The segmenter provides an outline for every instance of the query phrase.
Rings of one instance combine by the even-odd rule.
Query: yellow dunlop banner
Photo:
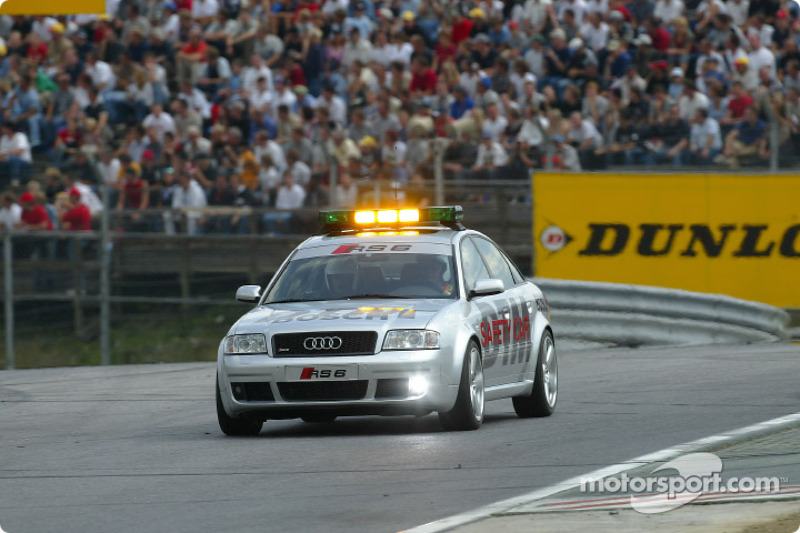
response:
[[[534,177],[534,221],[535,273],[541,277],[649,285],[724,294],[783,307],[800,307],[800,175],[688,174],[623,174],[619,175],[538,173]]]
[[[34,1],[26,0],[0,0],[0,15],[57,15],[80,14],[100,14],[105,12],[105,0],[38,0]]]

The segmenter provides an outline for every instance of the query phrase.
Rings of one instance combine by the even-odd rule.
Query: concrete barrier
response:
[[[558,338],[627,346],[765,342],[784,340],[789,337],[789,315],[784,310],[764,304],[742,300],[723,295],[706,294],[674,289],[609,283],[533,278],[534,282],[544,291],[550,303],[552,323]]]

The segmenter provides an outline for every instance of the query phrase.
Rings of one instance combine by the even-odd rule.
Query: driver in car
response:
[[[452,283],[446,282],[443,278],[446,268],[446,264],[433,255],[422,255],[417,258],[419,269],[423,276],[421,282],[425,285],[436,289],[441,295],[450,296],[453,291],[453,287]]]
[[[325,275],[326,283],[332,298],[343,298],[354,295],[357,289],[358,283],[359,266],[358,262],[348,257],[347,259],[330,261],[326,266],[325,271]]]

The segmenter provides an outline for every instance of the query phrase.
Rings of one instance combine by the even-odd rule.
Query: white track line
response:
[[[760,423],[682,444],[632,459],[628,461],[605,467],[523,495],[493,503],[482,507],[406,530],[401,533],[440,533],[487,518],[493,515],[507,512],[516,507],[527,505],[567,490],[579,487],[582,479],[591,478],[598,479],[622,473],[650,463],[667,461],[675,457],[733,441],[750,438],[756,435],[770,432],[800,423],[800,413],[795,413]]]

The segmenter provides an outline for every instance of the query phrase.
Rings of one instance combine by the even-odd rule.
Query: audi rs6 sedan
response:
[[[240,287],[236,299],[256,305],[232,326],[219,346],[216,393],[219,428],[227,435],[253,435],[259,433],[265,420],[299,418],[309,422],[328,422],[345,415],[424,415],[436,411],[443,427],[449,430],[475,430],[482,424],[485,401],[510,398],[519,417],[549,416],[557,403],[558,365],[547,300],[538,287],[526,279],[496,244],[481,233],[464,228],[460,206],[408,210],[332,211],[319,213],[323,232],[304,241],[288,257],[266,287],[251,285]]]

